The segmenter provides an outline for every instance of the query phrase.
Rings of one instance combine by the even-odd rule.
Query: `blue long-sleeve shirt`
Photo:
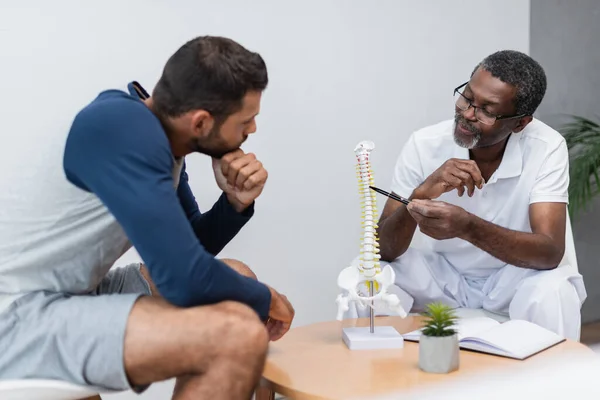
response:
[[[68,180],[81,189],[95,194],[115,217],[146,264],[152,279],[161,295],[172,304],[185,307],[213,303],[225,300],[239,301],[252,307],[263,320],[267,318],[271,298],[268,288],[263,284],[236,272],[214,257],[237,233],[253,215],[253,206],[241,214],[232,209],[224,193],[209,211],[201,213],[189,186],[184,165],[176,189],[173,177],[174,160],[166,134],[158,119],[137,96],[116,90],[109,90],[102,93],[76,116],[66,142],[63,165]]]

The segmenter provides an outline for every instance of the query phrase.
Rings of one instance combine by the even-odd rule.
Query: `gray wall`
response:
[[[595,119],[600,123],[600,0],[531,0],[531,21],[530,54],[545,67],[548,79],[547,94],[536,116],[557,129],[566,121],[564,114],[573,114]],[[600,321],[600,230],[598,226],[600,219],[600,198],[597,198],[590,210],[574,221],[574,235],[580,271],[584,277],[588,293],[588,297],[582,311],[583,322]]]

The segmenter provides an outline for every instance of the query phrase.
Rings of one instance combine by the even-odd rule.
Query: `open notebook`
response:
[[[522,320],[512,320],[502,323],[487,317],[460,319],[455,327],[458,331],[459,344],[460,348],[522,360],[565,340],[566,339],[538,325]],[[420,329],[402,335],[405,340],[419,342]]]

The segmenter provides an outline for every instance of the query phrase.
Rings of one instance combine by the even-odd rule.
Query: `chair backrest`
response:
[[[22,380],[0,380],[0,400],[29,400],[33,399],[40,400],[63,400],[98,399],[98,394],[102,391],[98,388],[77,385],[66,382],[51,380],[24,379]],[[107,391],[112,394],[115,391]]]

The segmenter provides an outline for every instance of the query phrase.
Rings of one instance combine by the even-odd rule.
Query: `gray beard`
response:
[[[476,134],[471,137],[470,140],[466,141],[461,138],[458,137],[456,131],[456,126],[453,134],[454,142],[459,146],[464,148],[471,149],[475,148],[478,144],[481,138],[481,134]]]
[[[481,138],[481,132],[476,130],[469,125],[469,130],[474,134],[471,138],[466,141],[458,137],[457,132],[457,127],[458,123],[464,120],[460,114],[455,113],[453,135],[455,143],[459,146],[464,148],[471,149],[475,148],[478,144]]]

